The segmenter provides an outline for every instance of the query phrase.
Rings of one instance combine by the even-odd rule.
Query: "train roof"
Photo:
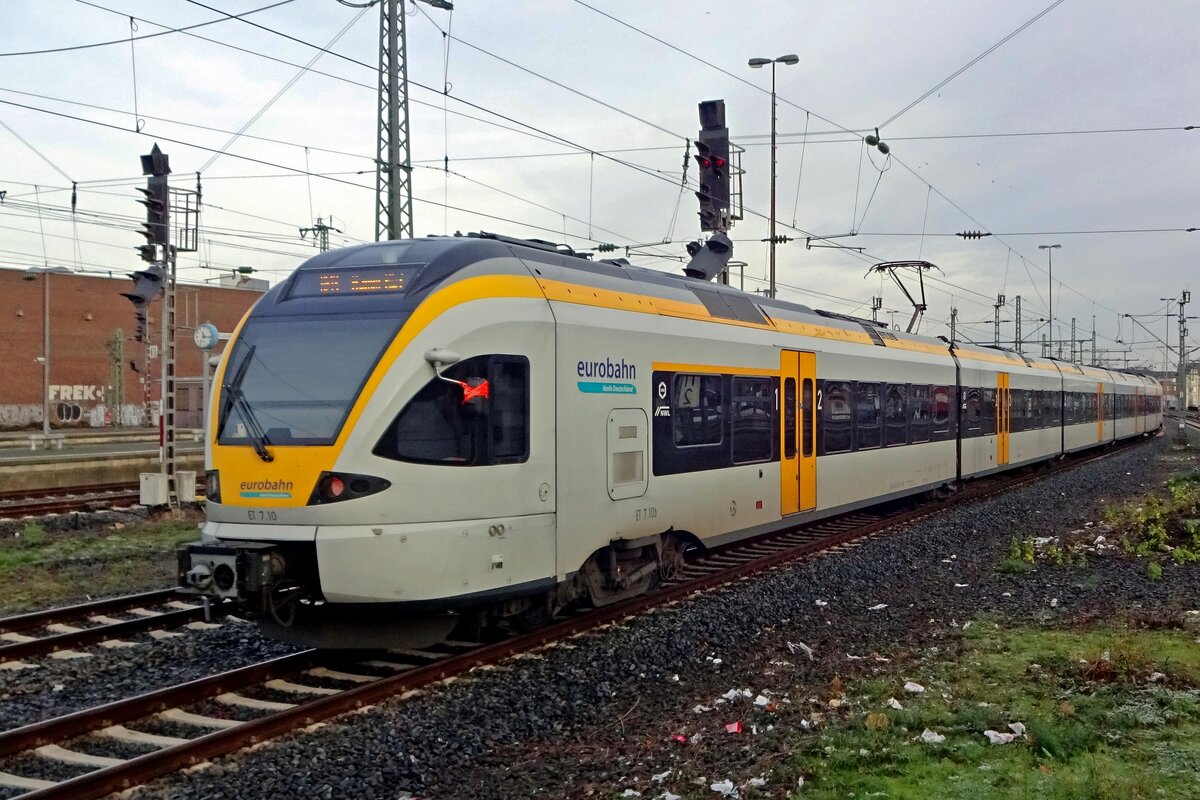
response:
[[[804,304],[767,297],[698,278],[639,267],[623,259],[592,260],[590,253],[579,253],[565,245],[537,239],[521,239],[485,232],[361,244],[322,252],[302,263],[288,279],[277,285],[264,297],[255,313],[268,313],[287,300],[288,310],[278,309],[275,313],[328,313],[344,307],[323,297],[315,304],[297,301],[288,287],[306,274],[350,267],[383,267],[410,268],[413,272],[402,294],[355,297],[354,306],[359,311],[410,310],[452,274],[480,261],[508,257],[557,266],[570,275],[572,281],[585,285],[618,286],[626,280],[642,285],[650,296],[693,296],[715,321],[773,327],[789,321],[827,332],[827,337],[950,357],[950,342],[943,337],[936,338],[889,329],[885,323],[817,309]],[[1118,374],[1126,378],[1156,384],[1155,379],[1117,370],[1081,366],[1049,358],[1035,358],[1000,348],[955,341],[952,351],[961,358],[1036,368],[1104,379]]]

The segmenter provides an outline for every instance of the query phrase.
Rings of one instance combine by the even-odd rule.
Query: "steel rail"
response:
[[[159,613],[152,616],[139,617],[115,623],[103,624],[70,632],[41,637],[0,646],[0,662],[19,660],[89,645],[116,638],[155,629],[178,627],[190,622],[201,621],[209,615],[225,615],[228,603],[212,604],[207,610],[204,606]]]
[[[443,659],[282,710],[151,753],[22,795],[20,800],[90,800],[130,788],[169,773],[335,717],[535,648],[639,615],[652,608],[668,604],[717,588],[742,578],[829,550],[968,502],[976,502],[1046,477],[1047,472],[1007,476],[950,498],[932,501],[915,509],[884,516],[861,525],[806,541],[713,573],[680,582],[651,593],[552,624],[546,628]],[[1118,453],[1145,440],[1134,439],[1113,448],[1065,457],[1051,468],[1054,474]],[[819,527],[838,521],[838,516],[814,522]],[[777,535],[780,540],[803,531],[794,529]],[[769,541],[761,538],[744,544],[751,546]]]
[[[84,618],[94,615],[126,610],[146,605],[159,604],[179,595],[178,588],[167,588],[32,612],[0,619],[0,633],[24,631],[67,620]]]
[[[0,733],[0,757],[24,752],[49,743],[61,742],[106,727],[146,717],[170,708],[176,707],[310,668],[319,661],[318,651],[310,649],[272,659],[124,699],[23,726]]]

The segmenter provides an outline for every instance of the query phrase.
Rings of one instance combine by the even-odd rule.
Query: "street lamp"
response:
[[[1164,338],[1164,360],[1163,373],[1169,372],[1169,359],[1170,347],[1167,343],[1170,337],[1171,309],[1171,304],[1175,302],[1178,298],[1174,297],[1168,298],[1164,297],[1159,300],[1166,303],[1164,314],[1166,322],[1166,328]]]
[[[42,275],[43,289],[43,353],[40,359],[43,373],[43,399],[42,430],[43,436],[48,436],[50,432],[49,411],[50,332],[50,305],[49,274],[54,273],[70,273],[69,269],[62,267],[56,267],[45,266],[27,268],[23,280],[36,280],[38,275]]]
[[[771,152],[769,236],[769,295],[773,300],[776,295],[776,246],[777,242],[776,227],[776,64],[795,65],[800,61],[797,54],[788,54],[773,59],[763,58],[751,58],[747,64],[752,68],[760,68],[769,64],[771,68],[771,133],[770,148]]]
[[[1054,319],[1052,303],[1052,286],[1053,282],[1052,267],[1052,253],[1053,249],[1061,249],[1061,244],[1039,245],[1038,249],[1047,251],[1048,261],[1048,313],[1050,329],[1051,349],[1055,338],[1054,325]]]

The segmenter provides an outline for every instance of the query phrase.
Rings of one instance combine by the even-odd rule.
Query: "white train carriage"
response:
[[[241,323],[220,369],[206,444],[208,513],[203,540],[180,551],[179,583],[194,592],[236,600],[279,636],[326,646],[375,646],[432,641],[462,622],[535,621],[571,602],[609,603],[647,588],[677,565],[686,547],[715,545],[1062,454],[1068,427],[1072,449],[1155,429],[1148,399],[1158,386],[1138,376],[1103,374],[987,348],[958,346],[688,278],[638,269],[624,262],[592,262],[541,243],[475,235],[373,244],[322,253],[266,294]],[[1064,372],[1084,399],[1064,428]],[[1111,438],[1101,415],[1107,401],[1112,409]]]

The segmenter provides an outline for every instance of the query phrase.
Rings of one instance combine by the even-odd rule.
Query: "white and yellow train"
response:
[[[202,541],[180,550],[179,583],[196,593],[234,599],[275,635],[328,647],[361,647],[424,642],[444,636],[458,623],[535,622],[574,601],[603,605],[645,590],[678,566],[685,549],[719,544],[1156,431],[1161,425],[1161,389],[1152,378],[912,335],[696,279],[637,268],[623,261],[591,261],[547,244],[481,234],[369,244],[321,253],[270,290],[241,321],[222,362],[207,422],[207,515]]]

